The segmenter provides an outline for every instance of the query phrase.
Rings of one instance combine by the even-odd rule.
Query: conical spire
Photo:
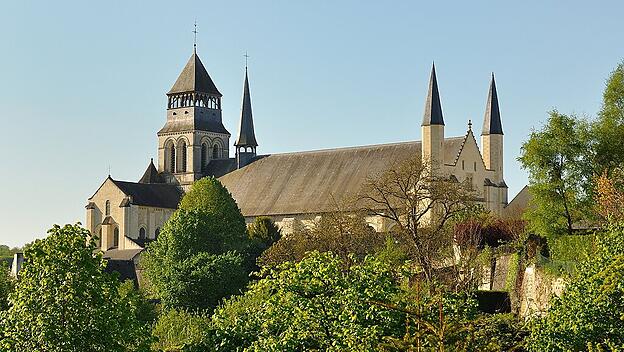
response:
[[[258,145],[255,136],[250,93],[247,69],[246,67],[245,72],[244,90],[243,94],[241,114],[239,131],[237,140],[234,146],[241,147],[257,147]]]
[[[147,184],[160,183],[164,183],[164,181],[160,174],[158,172],[153,162],[153,159],[151,159],[150,163],[144,174],[139,181],[139,183]]]
[[[222,95],[218,90],[195,51],[193,52],[186,65],[171,89],[168,94],[184,93],[191,92],[199,92],[214,95],[221,97]]]
[[[503,133],[498,100],[494,75],[492,72],[491,82],[486,107],[483,126],[482,135],[497,134],[503,135]]]
[[[444,123],[442,111],[439,94],[435,69],[435,64],[433,64],[430,78],[428,94],[426,99],[425,110],[422,123],[422,126],[435,125],[444,125]]]

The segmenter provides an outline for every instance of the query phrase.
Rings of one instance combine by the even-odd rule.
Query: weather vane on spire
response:
[[[243,56],[245,57],[245,67],[247,71],[248,62],[248,58],[251,57],[247,54],[247,50]]]
[[[194,52],[196,52],[197,42],[197,22],[195,19],[194,26],[194,31],[193,29],[194,37],[194,42],[193,44],[194,48]]]

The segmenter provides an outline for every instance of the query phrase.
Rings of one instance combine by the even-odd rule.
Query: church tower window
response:
[[[108,216],[110,215],[110,200],[106,200],[105,207],[105,215]]]
[[[212,158],[214,159],[219,159],[220,149],[218,144],[214,144],[212,154]]]
[[[154,238],[155,239],[157,239],[160,233],[160,229],[158,226],[155,231]]]
[[[165,162],[166,167],[167,171],[171,172],[175,172],[176,158],[176,151],[173,142],[169,142],[166,146],[165,151],[165,156],[167,159]]]
[[[179,145],[180,153],[180,157],[178,172],[186,172],[187,170],[187,146],[185,141],[182,141]]]
[[[144,227],[141,227],[139,230],[139,239],[144,240],[146,236],[146,231]]]
[[[208,146],[206,143],[202,143],[201,148],[201,164],[202,170],[208,163]]]
[[[114,247],[118,247],[119,245],[119,228],[115,228],[114,230],[113,241],[113,245]]]

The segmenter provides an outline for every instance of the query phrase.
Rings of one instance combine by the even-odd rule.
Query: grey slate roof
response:
[[[178,93],[193,92],[200,92],[218,96],[221,97],[222,95],[216,87],[197,54],[194,51],[186,65],[169,92],[167,94],[169,95]]]
[[[147,206],[174,209],[176,209],[182,196],[182,192],[176,185],[168,184],[149,184],[112,180],[115,185],[120,188],[122,192],[131,198],[131,203],[135,205]]]
[[[494,134],[498,134],[502,135],[503,133],[498,100],[494,74],[492,74],[491,82],[489,90],[488,98],[486,106],[482,135]]]
[[[117,260],[134,260],[137,255],[143,251],[143,249],[128,249],[122,250],[114,248],[106,251],[102,254],[104,259]]]
[[[148,184],[161,183],[165,183],[165,181],[161,175],[158,172],[154,165],[153,160],[152,158],[144,174],[139,181],[139,183]]]
[[[259,157],[253,162],[220,178],[220,180],[232,194],[244,216],[301,214],[320,213],[335,210],[335,201],[341,202],[356,194],[369,176],[373,176],[386,170],[396,163],[421,155],[421,141],[412,141],[399,143],[303,152],[268,155]],[[456,148],[461,145],[462,137],[445,140],[445,155],[454,155],[459,152]]]
[[[236,159],[232,158],[227,159],[217,159],[211,160],[205,168],[203,172],[204,176],[213,176],[217,178],[236,170],[237,166]]]
[[[444,125],[444,123],[441,105],[436,76],[435,68],[435,64],[433,64],[430,77],[429,88],[426,100],[422,126],[435,125]]]
[[[222,122],[214,118],[208,118],[196,113],[193,119],[183,119],[172,121],[167,121],[161,130],[157,131],[159,135],[163,133],[178,132],[198,130],[225,134],[230,135],[229,131],[225,128]],[[189,107],[191,110],[193,107]]]
[[[248,146],[257,147],[258,145],[255,136],[253,121],[251,100],[248,79],[247,68],[245,74],[244,88],[241,112],[240,124],[238,136],[235,146]]]

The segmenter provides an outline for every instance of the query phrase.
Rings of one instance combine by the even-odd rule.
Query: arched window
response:
[[[206,143],[202,143],[201,148],[201,166],[202,168],[206,166],[208,163],[208,146]]]
[[[169,142],[166,148],[166,154],[168,159],[166,162],[166,167],[169,172],[175,172],[176,158],[176,151],[173,142]]]
[[[179,165],[178,172],[186,172],[187,170],[187,148],[186,143],[187,142],[183,141],[179,144],[180,154],[180,161],[178,165]]]
[[[114,230],[113,241],[113,245],[114,247],[118,247],[119,245],[119,228],[115,228]]]
[[[110,200],[106,200],[105,205],[105,215],[108,216],[110,215]]]
[[[160,229],[158,226],[155,231],[154,238],[155,239],[157,239],[160,233]]]
[[[139,239],[144,240],[146,236],[146,231],[144,227],[141,227],[139,230]]]
[[[212,158],[214,159],[218,159],[220,155],[220,149],[218,144],[214,144],[212,154]]]

